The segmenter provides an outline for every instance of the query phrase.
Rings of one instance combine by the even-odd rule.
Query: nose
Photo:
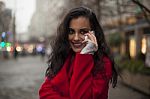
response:
[[[74,40],[79,40],[79,38],[80,38],[78,33],[75,33],[74,38]]]

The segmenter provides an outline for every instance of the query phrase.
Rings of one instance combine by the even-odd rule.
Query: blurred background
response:
[[[51,53],[51,47],[49,44],[56,34],[56,30],[58,25],[61,21],[66,12],[71,8],[79,6],[84,5],[94,10],[100,23],[102,26],[108,43],[113,53],[115,60],[118,65],[118,70],[121,76],[119,80],[117,88],[114,89],[110,88],[109,99],[126,99],[130,98],[135,99],[150,99],[150,0],[58,0],[0,0],[0,99],[38,99],[38,90],[40,86],[44,79],[45,69],[46,71],[47,66],[46,62],[49,54]]]

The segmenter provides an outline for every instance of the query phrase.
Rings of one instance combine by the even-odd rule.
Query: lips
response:
[[[75,48],[79,48],[82,47],[82,43],[72,43],[72,44]]]

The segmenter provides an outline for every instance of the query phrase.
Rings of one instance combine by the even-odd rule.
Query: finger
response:
[[[94,35],[90,33],[88,35],[90,42],[92,42],[97,46],[98,46],[97,41],[95,35]]]
[[[87,38],[93,42],[95,42],[94,37],[94,36],[89,33],[85,34],[89,37]]]
[[[89,40],[86,40],[82,41],[82,43],[87,43],[88,41]]]
[[[93,31],[89,31],[89,32],[93,37],[94,43],[95,41],[96,46],[98,46],[96,36],[95,37],[95,32]]]
[[[90,31],[90,33],[85,34],[85,41],[84,39],[83,43],[87,42],[91,42],[95,44],[97,46],[98,46],[96,38],[94,34]]]
[[[88,32],[92,34],[95,35],[95,32],[93,31],[90,31]]]
[[[98,42],[97,41],[94,31],[90,31],[88,32],[92,35],[94,42]]]

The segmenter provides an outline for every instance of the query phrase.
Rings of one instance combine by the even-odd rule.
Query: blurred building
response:
[[[62,13],[65,8],[65,3],[64,5],[65,1],[63,0],[59,1],[59,2],[55,0],[37,0],[36,3],[36,10],[31,20],[31,23],[29,27],[29,31],[31,39],[36,39],[40,40],[41,38],[48,39],[55,34],[57,27],[58,24],[60,19],[59,17]]]
[[[120,48],[120,53],[123,55],[125,55],[131,58],[136,58],[140,55],[141,55],[145,56],[149,48],[148,49],[148,44],[150,32],[150,25],[146,19],[145,18],[144,13],[139,6],[132,2],[133,1],[125,0],[111,0],[111,2],[108,2],[108,0],[104,0],[106,1],[104,5],[109,9],[102,11],[102,18],[101,22],[106,35],[108,35],[109,38],[109,34],[114,33],[120,33],[124,39],[124,40]],[[144,0],[140,0],[140,3],[144,5],[148,8],[150,8],[150,1]],[[150,14],[149,14],[146,12],[148,16],[149,20],[150,18]]]
[[[66,7],[65,4],[66,0],[62,0],[58,2],[57,0],[36,0],[36,6],[35,11],[31,19],[30,26],[29,24],[28,31],[28,35],[24,34],[18,35],[18,38],[21,38],[20,42],[19,40],[20,45],[18,45],[29,53],[34,53],[35,48],[38,53],[39,53],[41,49],[42,49],[46,51],[48,49],[50,40],[54,37],[57,29],[57,25],[59,24],[62,17],[59,16],[63,16],[63,12],[66,11]],[[22,38],[23,36],[24,40]]]
[[[2,1],[0,1],[0,58],[7,58],[9,55],[8,56],[9,52],[10,50],[11,52],[11,46],[13,42],[13,35],[11,31],[9,30],[11,30],[12,20],[12,11],[9,9],[5,8],[5,3]]]

